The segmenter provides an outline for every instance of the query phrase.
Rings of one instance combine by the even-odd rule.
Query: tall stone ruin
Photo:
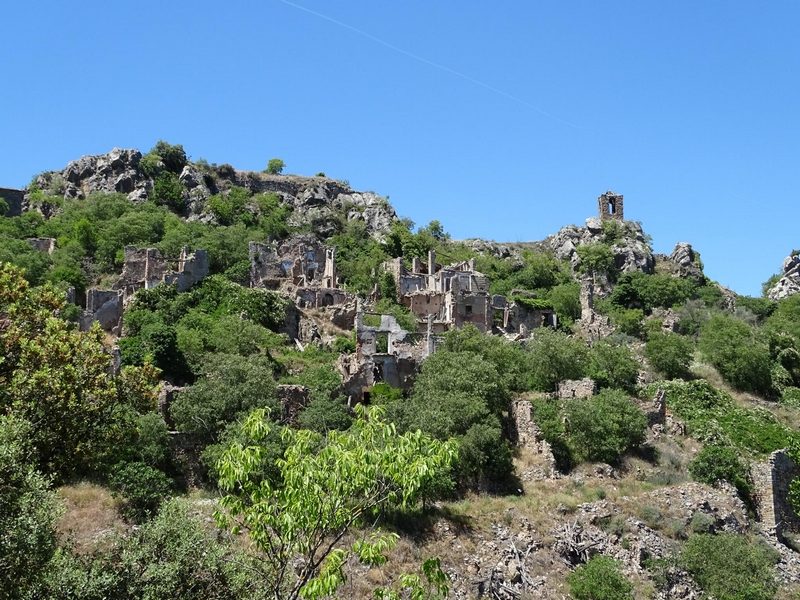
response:
[[[617,194],[609,190],[598,198],[599,216],[601,220],[624,220],[624,216],[623,195]]]

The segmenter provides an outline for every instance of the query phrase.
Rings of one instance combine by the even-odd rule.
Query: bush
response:
[[[615,279],[617,272],[614,255],[610,246],[600,242],[581,245],[576,248],[580,260],[579,267],[579,272],[591,274],[607,273],[612,280]]]
[[[702,328],[698,343],[699,349],[726,380],[739,390],[767,394],[772,391],[771,360],[769,349],[757,332],[743,322],[730,317],[715,314]]]
[[[285,163],[282,159],[278,158],[273,158],[268,161],[267,167],[264,172],[270,174],[281,174],[285,167]]]
[[[748,480],[749,468],[746,462],[742,460],[734,449],[726,447],[714,446],[705,446],[689,464],[688,468],[694,480],[714,486],[718,480],[724,480],[736,487],[741,497],[746,500],[752,492],[752,487]]]
[[[533,338],[528,342],[527,347],[530,356],[527,388],[548,392],[555,391],[558,382],[567,379],[578,379],[586,375],[588,354],[584,344],[581,340],[568,337],[563,333],[544,328],[536,330]]]
[[[652,397],[659,388],[666,391],[668,405],[671,411],[686,423],[688,434],[706,444],[720,446],[731,445],[741,450],[764,455],[787,446],[791,438],[791,433],[770,411],[763,409],[747,409],[736,406],[732,397],[724,391],[715,388],[705,380],[687,382],[675,380],[659,382],[646,388],[646,394]]]
[[[600,388],[614,388],[631,389],[636,383],[639,371],[639,364],[635,359],[630,348],[625,344],[615,345],[606,341],[599,341],[589,351],[589,363],[588,372],[590,377],[596,381]]]
[[[655,332],[648,335],[648,339],[645,345],[645,355],[651,367],[667,379],[689,378],[690,374],[689,367],[692,359],[693,347],[692,343],[687,339],[675,334],[662,332]]]
[[[647,417],[627,396],[624,392],[617,390],[604,390],[590,399],[572,399],[567,401],[564,408],[566,419],[566,433],[569,446],[576,460],[615,462],[629,449],[640,445],[646,438]]]
[[[704,592],[717,598],[729,600],[768,600],[774,597],[778,587],[773,570],[775,559],[774,555],[761,546],[750,542],[747,537],[734,534],[723,534],[717,535],[700,534],[692,535],[686,543],[681,555],[681,562],[690,573]]]
[[[184,209],[185,205],[183,194],[185,189],[176,174],[166,171],[160,174],[156,177],[150,199],[157,205],[165,205],[171,210],[177,213],[181,213]]]
[[[170,481],[164,473],[140,462],[133,462],[129,463],[122,463],[116,466],[109,482],[113,490],[112,497],[121,496],[125,501],[120,511],[124,516],[139,524],[155,513],[162,501],[166,498],[170,488]]]
[[[570,593],[575,600],[627,600],[633,598],[633,585],[620,571],[620,564],[612,558],[602,555],[596,555],[585,564],[580,566],[572,573],[568,577]]]

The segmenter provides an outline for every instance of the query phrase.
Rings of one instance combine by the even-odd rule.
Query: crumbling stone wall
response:
[[[24,190],[21,190],[9,188],[0,188],[0,198],[4,199],[8,205],[8,211],[5,216],[12,217],[17,216],[21,216],[24,202]]]
[[[26,240],[31,246],[34,250],[47,253],[52,254],[56,247],[56,238],[27,238]]]
[[[168,271],[168,264],[157,248],[144,248],[140,249],[132,245],[124,247],[124,265],[120,279],[111,287],[116,290],[123,290],[126,296],[132,295],[139,289],[148,289],[157,285]]]
[[[598,198],[599,215],[601,220],[607,220],[612,219],[621,221],[624,220],[623,199],[623,195],[617,194],[609,190]]]
[[[192,286],[201,281],[208,273],[208,263],[206,251],[200,249],[190,252],[188,247],[183,247],[178,262],[176,271],[170,271],[168,262],[156,248],[144,248],[140,249],[132,245],[125,247],[123,271],[118,281],[112,285],[112,289],[123,291],[127,298],[140,289],[150,289],[163,282],[177,287],[179,292],[188,291]]]
[[[86,291],[86,308],[80,316],[79,327],[80,331],[88,331],[94,322],[98,322],[103,330],[118,336],[121,334],[124,308],[124,292],[120,290],[101,290],[92,288]]]
[[[595,381],[588,377],[580,380],[565,380],[558,383],[556,395],[558,399],[581,398],[590,397],[596,395],[598,388]]]
[[[311,401],[309,388],[299,385],[277,385],[277,397],[282,409],[281,423],[286,423],[293,424],[297,422],[297,418],[300,413]]]
[[[788,501],[789,487],[792,481],[800,475],[800,468],[791,460],[786,449],[773,452],[767,462],[754,464],[751,469],[751,475],[754,483],[757,512],[760,520],[763,524],[766,531],[780,538],[783,531],[790,531],[794,533],[800,533],[800,519]]]
[[[276,290],[288,283],[302,288],[313,288],[338,289],[338,272],[336,266],[336,248],[321,245],[313,235],[301,235],[289,239],[277,245],[255,242],[249,243],[250,273],[250,287],[262,287],[267,289]]]

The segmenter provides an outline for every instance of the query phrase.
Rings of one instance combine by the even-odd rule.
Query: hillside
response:
[[[188,159],[182,146],[159,142],[150,152],[114,149],[36,176],[25,190],[8,190],[0,204],[0,420],[0,494],[3,503],[0,569],[11,575],[0,589],[9,598],[289,598],[330,596],[367,599],[379,587],[387,597],[442,598],[445,584],[453,598],[790,598],[800,593],[800,526],[795,439],[800,417],[800,264],[792,252],[760,298],[742,297],[706,278],[699,251],[681,242],[670,255],[654,254],[643,224],[625,219],[623,196],[610,191],[588,201],[585,225],[568,225],[543,240],[518,243],[452,239],[438,220],[421,227],[398,217],[388,199],[324,176],[285,175],[277,158],[260,174]]]

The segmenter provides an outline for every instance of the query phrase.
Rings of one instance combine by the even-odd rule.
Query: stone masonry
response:
[[[791,482],[800,475],[800,469],[795,465],[785,449],[773,452],[767,462],[754,464],[751,469],[751,473],[755,488],[756,505],[759,518],[767,532],[780,538],[785,530],[800,534],[800,518],[793,509],[788,499],[789,489]]]
[[[598,198],[599,215],[601,220],[607,220],[611,219],[623,221],[624,219],[623,202],[623,195],[617,194],[609,190]]]

